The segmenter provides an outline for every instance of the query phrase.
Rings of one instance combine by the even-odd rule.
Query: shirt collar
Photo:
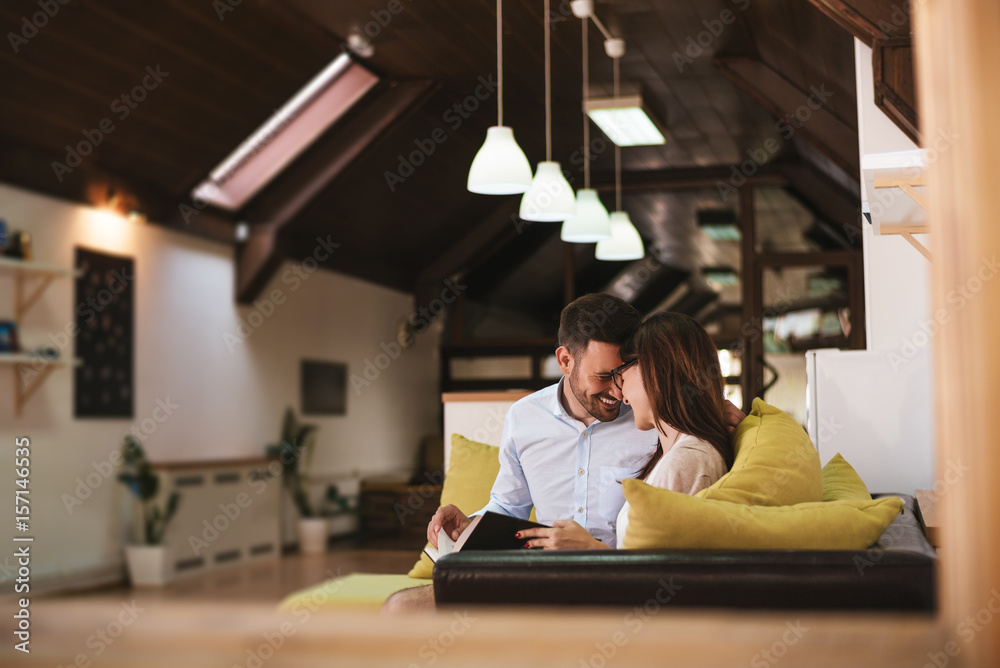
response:
[[[551,402],[549,407],[554,416],[569,424],[578,425],[586,429],[593,427],[599,424],[615,424],[627,416],[627,419],[631,419],[631,407],[621,402],[618,417],[610,423],[603,423],[599,420],[595,420],[591,425],[584,427],[583,423],[568,413],[562,403],[561,398],[563,391],[564,384],[567,378],[564,374],[555,387],[555,391],[551,398]]]

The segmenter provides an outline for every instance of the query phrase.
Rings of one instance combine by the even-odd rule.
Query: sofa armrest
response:
[[[870,550],[828,551],[781,550],[767,551],[665,550],[458,552],[439,561],[434,570],[434,594],[439,605],[466,604],[642,606],[652,601],[678,606],[790,609],[861,609],[934,611],[936,603],[935,579],[936,557],[915,519],[912,497],[902,496],[905,508]]]

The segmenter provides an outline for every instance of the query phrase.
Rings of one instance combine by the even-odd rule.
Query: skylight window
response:
[[[209,177],[197,186],[192,193],[195,198],[230,211],[239,210],[280,172],[355,104],[380,80],[377,76],[352,59],[349,54],[343,53],[335,59],[243,142],[210,173]]]

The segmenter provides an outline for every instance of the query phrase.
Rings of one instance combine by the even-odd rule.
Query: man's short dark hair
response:
[[[591,340],[621,346],[637,329],[641,320],[641,314],[629,303],[617,297],[604,293],[592,293],[578,298],[565,307],[561,314],[558,336],[559,345],[567,347],[574,358],[580,355],[586,350]]]

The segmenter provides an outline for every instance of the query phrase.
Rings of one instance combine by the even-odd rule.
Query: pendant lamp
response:
[[[573,217],[575,213],[575,198],[572,188],[563,175],[560,163],[551,160],[551,94],[549,0],[544,1],[545,94],[546,136],[546,160],[539,163],[534,179],[521,201],[519,215],[524,220],[535,222],[560,222]]]
[[[497,195],[520,194],[527,191],[532,181],[530,164],[524,153],[515,141],[512,129],[503,125],[502,13],[502,0],[497,0],[497,90],[498,120],[497,125],[488,129],[485,142],[475,156],[468,175],[467,187],[472,193]]]
[[[599,198],[596,190],[590,188],[590,132],[588,116],[584,112],[583,117],[584,139],[584,188],[577,191],[576,204],[576,215],[563,223],[561,231],[561,239],[566,242],[581,243],[590,243],[597,242],[610,238],[611,230],[609,215]],[[588,16],[584,15],[582,22],[583,95],[584,100],[589,98]]]
[[[621,148],[615,145],[616,193],[616,211],[611,213],[611,238],[597,243],[596,259],[610,261],[637,260],[645,257],[645,249],[641,238],[626,212],[622,210],[621,181]],[[614,95],[617,99],[619,95],[619,57],[614,57]]]

